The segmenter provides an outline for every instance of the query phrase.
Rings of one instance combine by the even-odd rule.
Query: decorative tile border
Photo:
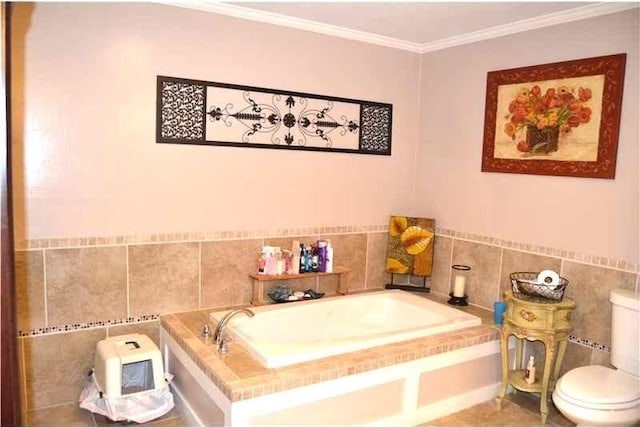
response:
[[[569,335],[569,342],[570,342],[590,348],[593,350],[596,350],[610,353],[611,351],[610,347],[603,344],[598,343],[585,339],[579,338],[574,335]]]
[[[31,239],[16,241],[15,250],[47,249],[52,248],[70,248],[92,246],[109,246],[129,244],[168,243],[200,241],[212,241],[235,240],[311,235],[344,234],[375,232],[388,232],[388,225],[361,225],[357,226],[338,226],[308,227],[268,230],[215,231],[205,232],[188,232],[145,235],[135,235],[100,237],[55,238],[45,239]]]
[[[469,232],[440,228],[436,228],[436,235],[438,235],[472,242],[479,243],[541,255],[549,256],[601,267],[604,267],[634,273],[640,272],[640,264],[636,264],[628,261],[592,255],[578,253],[576,252],[529,244],[511,241]]]
[[[378,225],[337,226],[305,227],[269,230],[249,230],[171,233],[159,234],[98,237],[60,238],[20,240],[16,244],[16,250],[26,250],[62,248],[71,248],[93,246],[107,246],[137,244],[172,243],[200,241],[215,241],[272,238],[292,236],[386,232],[389,224]],[[442,228],[436,228],[436,235],[536,254],[560,258],[585,264],[615,269],[627,272],[636,273],[640,272],[640,265],[627,261],[547,247],[512,241],[497,238],[469,232]]]
[[[159,320],[160,316],[159,314],[152,314],[148,315],[134,316],[123,319],[101,320],[97,321],[77,323],[38,328],[18,331],[18,337],[24,337],[35,336],[58,333],[71,332],[96,328],[100,328],[109,326],[140,323]]]

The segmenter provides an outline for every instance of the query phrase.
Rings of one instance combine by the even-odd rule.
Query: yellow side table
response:
[[[540,393],[540,403],[541,421],[543,425],[548,415],[548,399],[557,379],[566,348],[571,324],[571,312],[575,309],[576,305],[574,301],[568,298],[556,303],[544,303],[524,300],[514,297],[512,291],[506,291],[504,295],[507,308],[501,333],[502,384],[497,401],[499,410],[509,385],[521,391]],[[522,363],[523,340],[534,341],[541,341],[545,346],[545,361],[542,376],[538,376],[533,384],[526,383],[524,379],[525,371],[521,366],[517,369],[509,370],[508,341],[510,335],[516,336],[516,361]]]

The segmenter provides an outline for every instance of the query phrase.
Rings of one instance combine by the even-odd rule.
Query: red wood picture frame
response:
[[[614,179],[615,171],[626,54],[620,54],[488,72],[482,162],[482,172],[496,172]]]

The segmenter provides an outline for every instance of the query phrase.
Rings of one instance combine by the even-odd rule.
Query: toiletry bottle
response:
[[[306,246],[304,251],[305,255],[305,272],[312,272],[312,258],[311,249],[307,247]]]
[[[535,356],[531,355],[527,364],[525,374],[525,382],[529,384],[533,384],[535,381],[535,364],[534,357]]]
[[[319,261],[318,248],[316,244],[312,244],[311,247],[311,272],[318,272],[319,270]]]
[[[258,258],[257,274],[262,274],[262,275],[266,274],[265,270],[266,258],[266,254],[264,248],[263,248]]]
[[[294,254],[292,256],[292,273],[290,274],[299,274],[300,272],[300,255],[294,252]]]
[[[334,272],[333,271],[333,264],[334,266],[333,258],[334,254],[333,249],[330,242],[327,242],[326,252],[325,271],[325,272],[330,273]]]
[[[276,260],[276,275],[280,275],[284,274],[285,270],[285,261],[280,247],[275,247],[274,250],[274,256]]]
[[[321,272],[326,272],[327,249],[327,242],[323,240],[319,240],[321,241],[318,241],[318,271]]]
[[[306,271],[306,260],[304,244],[300,242],[299,251],[299,273],[305,273]]]
[[[289,274],[287,275],[293,274],[293,255],[291,251],[283,248],[282,253],[283,251],[284,265],[285,263],[284,273]]]
[[[300,272],[300,242],[298,241],[294,241],[293,240],[291,249],[292,255],[292,274],[299,274]]]
[[[274,275],[275,273],[275,259],[273,255],[273,248],[269,246],[264,246],[263,251],[265,255],[265,264],[264,271],[266,275]]]

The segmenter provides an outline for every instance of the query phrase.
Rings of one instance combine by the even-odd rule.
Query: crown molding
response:
[[[425,53],[476,42],[546,27],[614,13],[640,7],[639,2],[630,2],[626,3],[599,3],[544,15],[486,29],[440,40],[430,43],[423,44],[420,53]]]
[[[416,43],[379,35],[299,18],[224,3],[212,2],[170,2],[160,1],[159,3],[168,5],[214,13],[276,25],[348,39],[417,53],[421,53],[423,48],[422,43]]]
[[[157,3],[219,14],[281,26],[328,35],[416,53],[426,53],[536,29],[618,12],[640,7],[640,3],[636,1],[624,2],[598,3],[540,16],[440,40],[428,43],[417,43],[322,23],[244,7],[226,3],[214,2],[174,2],[161,1]]]

